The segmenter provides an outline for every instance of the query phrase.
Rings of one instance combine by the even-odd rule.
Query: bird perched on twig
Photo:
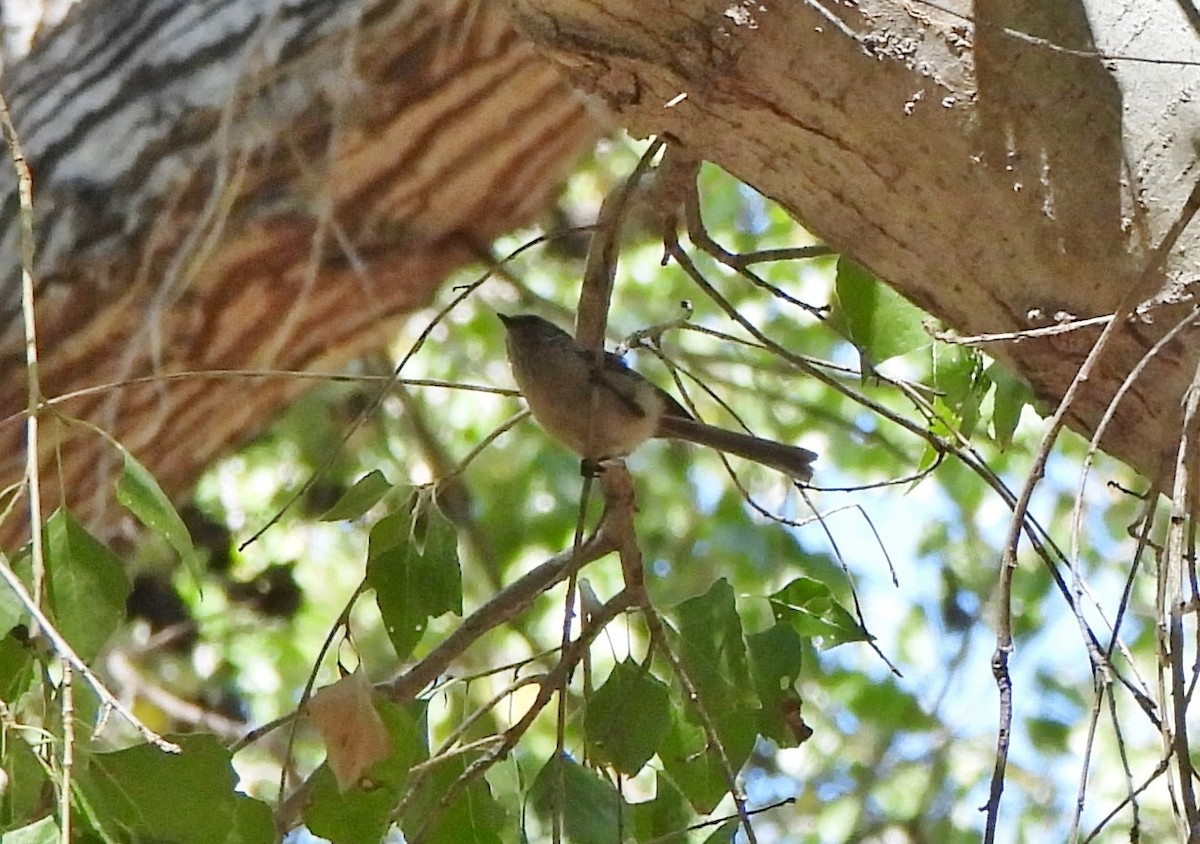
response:
[[[676,399],[629,367],[617,355],[587,349],[560,328],[536,315],[525,314],[512,316],[500,315],[507,331],[506,345],[512,372],[536,421],[554,438],[590,462],[627,456],[647,439],[654,437],[689,441],[768,466],[804,483],[812,478],[812,463],[818,456],[810,450],[716,427],[696,420]]]

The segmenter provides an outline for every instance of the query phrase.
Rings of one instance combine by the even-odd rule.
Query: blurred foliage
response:
[[[63,511],[46,523],[51,620],[152,729],[183,736],[178,757],[149,748],[115,715],[93,736],[97,707],[86,684],[75,678],[76,825],[101,840],[263,841],[285,767],[289,789],[308,781],[294,841],[400,841],[497,842],[550,839],[556,823],[570,842],[729,840],[738,826],[729,775],[736,774],[759,841],[977,841],[995,752],[999,708],[991,668],[1000,555],[1009,511],[996,485],[1020,486],[1042,429],[1023,384],[979,352],[933,340],[934,322],[847,259],[830,256],[753,264],[762,286],[692,249],[698,269],[740,314],[794,360],[753,341],[675,265],[662,266],[662,244],[635,221],[623,245],[609,328],[612,342],[687,315],[686,325],[627,358],[661,386],[685,390],[704,419],[754,432],[820,452],[814,488],[802,494],[767,470],[674,443],[650,443],[627,461],[637,483],[639,541],[650,598],[665,623],[658,633],[636,612],[625,612],[595,637],[561,707],[549,705],[519,735],[507,733],[535,703],[537,674],[553,670],[562,638],[565,587],[555,586],[507,625],[482,635],[433,686],[405,706],[376,701],[394,751],[347,791],[337,787],[312,729],[282,727],[230,753],[240,732],[294,711],[306,687],[325,687],[360,666],[377,682],[424,658],[503,587],[574,542],[582,484],[577,461],[526,419],[473,453],[521,405],[512,395],[466,388],[511,386],[495,312],[534,311],[569,327],[587,238],[554,230],[543,247],[525,250],[437,323],[396,384],[379,391],[436,313],[487,268],[464,270],[430,311],[413,315],[393,344],[295,403],[259,439],[209,469],[180,518],[130,455],[120,499],[149,530],[139,544],[108,550]],[[1069,825],[1095,693],[1084,639],[1041,561],[1023,554],[1013,589],[1015,735],[1001,818],[1007,841],[1063,840]],[[0,586],[0,697],[5,703],[0,832],[42,825],[55,811],[62,671],[30,633],[31,621],[13,595]],[[1085,495],[1079,570],[1111,622],[1126,579],[1139,500],[1101,481],[1137,485],[1127,470],[1100,457]],[[708,233],[734,253],[817,244],[784,211],[714,167],[701,168],[700,188]],[[1092,829],[1126,795],[1120,752],[1141,784],[1161,753],[1155,732],[1124,697],[1123,748],[1105,720],[1093,751],[1083,829]],[[604,196],[635,166],[640,147],[610,141],[571,180],[551,227],[592,220]],[[1064,548],[1085,445],[1064,436],[1034,500],[1034,514]],[[1123,628],[1122,667],[1153,677],[1153,585],[1138,578]],[[612,555],[586,567],[587,592],[603,603],[623,589],[622,568]],[[1142,796],[1141,839],[1164,840],[1172,825],[1163,787]],[[494,251],[501,258],[544,232],[533,229],[503,237]],[[972,447],[996,475],[990,481],[951,454]],[[512,741],[480,778],[463,779],[508,737]],[[1128,809],[1099,838],[1128,835]]]

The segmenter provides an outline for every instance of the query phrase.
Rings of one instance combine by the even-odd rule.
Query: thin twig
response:
[[[494,268],[489,268],[474,281],[461,287],[451,301],[436,313],[414,341],[402,359],[394,368],[391,376],[381,387],[373,399],[346,428],[336,445],[331,449],[324,463],[312,472],[304,483],[284,502],[273,516],[238,547],[239,552],[256,541],[283,517],[286,512],[334,465],[345,446],[354,435],[382,404],[392,384],[399,380],[404,367],[420,350],[436,328],[448,314],[469,297],[495,273]],[[546,238],[535,238],[516,248],[502,259],[502,263],[511,261],[524,252],[543,242]]]
[[[755,286],[777,299],[800,308],[813,316],[823,319],[829,312],[829,306],[814,306],[794,297],[760,277],[748,267],[754,263],[781,260],[808,259],[833,254],[829,248],[824,246],[801,247],[752,253],[748,256],[742,256],[728,251],[712,238],[704,224],[698,190],[693,182],[692,189],[687,195],[684,205],[688,236],[698,248],[726,266],[732,269]]]
[[[634,604],[628,591],[621,591],[595,612],[596,623],[582,629],[579,636],[571,642],[557,664],[541,678],[538,695],[520,721],[505,731],[502,742],[487,754],[472,762],[445,792],[434,809],[424,821],[421,828],[411,839],[416,844],[424,840],[426,832],[441,815],[455,796],[471,782],[475,780],[508,754],[546,706],[582,659],[587,650],[606,625]]]
[[[1013,647],[1012,622],[1012,580],[1017,564],[1017,548],[1022,526],[1035,488],[1044,475],[1046,462],[1066,419],[1066,415],[1124,320],[1112,319],[1106,324],[1066,390],[1048,424],[1014,508],[1005,540],[997,591],[997,644],[992,663],[1000,698],[996,757],[987,805],[984,844],[993,844],[998,824],[1000,800],[1003,790],[1012,720],[1012,686],[1007,662]],[[1151,254],[1138,278],[1130,285],[1114,313],[1118,315],[1130,314],[1159,276],[1166,257],[1200,206],[1200,181],[1198,179],[1181,210],[1180,215]]]
[[[61,763],[61,780],[59,784],[59,801],[58,818],[61,840],[65,844],[71,841],[72,800],[75,744],[75,727],[74,723],[75,711],[73,673],[70,663],[60,657],[60,663],[62,668],[61,695],[61,711],[63,729]]]
[[[30,523],[30,547],[33,570],[33,595],[29,592],[10,566],[6,557],[0,553],[0,575],[32,618],[31,632],[38,632],[49,640],[56,654],[84,677],[105,706],[114,708],[150,742],[166,751],[179,752],[180,748],[151,730],[127,708],[123,706],[88,667],[42,611],[41,602],[46,574],[42,532],[38,422],[38,409],[41,402],[34,299],[34,283],[35,243],[33,229],[32,177],[5,98],[0,94],[0,119],[17,175],[21,215],[22,308],[24,319],[26,368],[28,383],[26,416],[26,478],[28,486]]]
[[[937,330],[929,332],[934,338],[952,345],[974,346],[1002,342],[1011,342],[1016,343],[1026,340],[1061,335],[1088,328],[1105,326],[1114,319],[1113,313],[1085,319],[1067,321],[1053,325],[1010,332],[1003,332],[966,336],[958,335],[951,331]]]
[[[239,740],[245,733],[247,728],[245,723],[233,720],[178,696],[145,678],[128,654],[115,649],[105,660],[106,669],[116,683],[129,698],[142,698],[161,710],[171,718],[193,727],[208,731],[227,741]]]
[[[20,218],[21,297],[25,346],[25,366],[27,383],[26,428],[26,477],[28,485],[32,568],[33,572],[33,598],[40,604],[44,594],[46,571],[41,527],[43,523],[40,490],[40,449],[38,408],[41,398],[34,292],[35,244],[33,225],[34,215],[31,172],[5,98],[0,94],[0,120],[9,148],[11,161],[17,176]],[[36,627],[31,633],[36,635]]]
[[[146,384],[163,384],[181,381],[189,382],[199,379],[278,379],[309,380],[331,383],[378,384],[399,384],[410,387],[430,387],[483,393],[511,397],[519,395],[518,391],[508,388],[424,378],[408,379],[395,379],[389,375],[376,375],[273,369],[217,369],[213,370],[188,370],[134,377],[81,388],[43,399],[35,410],[40,411],[53,408],[76,399]],[[23,410],[0,419],[0,428],[28,417],[29,411]]]
[[[176,753],[182,750],[179,746],[166,740],[148,727],[114,695],[78,655],[37,604],[21,580],[12,569],[6,556],[0,553],[0,577],[13,592],[22,606],[30,615],[57,655],[68,663],[86,680],[98,697],[102,706],[114,710],[133,726],[145,739],[163,751]]]
[[[1064,600],[1073,608],[1074,602],[1068,585],[1056,565],[1066,561],[1066,556],[1040,524],[1029,515],[1027,507],[1016,517],[1018,499],[987,466],[983,458],[948,421],[931,408],[919,391],[907,389],[904,382],[897,382],[878,376],[885,382],[902,389],[922,414],[931,420],[939,420],[945,424],[958,444],[952,445],[930,430],[915,424],[884,405],[849,387],[829,374],[823,364],[817,365],[774,342],[748,320],[708,282],[668,229],[667,252],[714,303],[763,347],[798,369],[830,387],[866,409],[926,442],[937,452],[953,454],[997,493],[1022,527],[1034,551],[1043,562]],[[1160,725],[1154,702],[1121,673],[1114,670],[1115,674],[1156,728]],[[1089,639],[1096,637],[1089,631]],[[693,325],[690,330],[701,330]]]
[[[1183,608],[1181,598],[1186,561],[1190,548],[1185,547],[1184,532],[1196,503],[1189,494],[1192,477],[1190,469],[1196,458],[1192,443],[1196,434],[1197,414],[1200,410],[1200,367],[1197,368],[1193,381],[1187,391],[1176,461],[1171,513],[1159,579],[1159,628],[1161,645],[1166,647],[1164,669],[1169,667],[1172,719],[1164,719],[1164,737],[1176,761],[1178,783],[1188,831],[1200,829],[1200,809],[1197,805],[1193,781],[1195,770],[1191,760],[1187,723],[1187,700],[1184,688],[1184,644],[1182,624]]]
[[[1200,311],[1194,310],[1175,325],[1146,352],[1127,375],[1109,403],[1092,437],[1084,457],[1073,508],[1070,533],[1070,550],[1068,559],[1075,598],[1074,615],[1082,632],[1088,627],[1079,602],[1084,593],[1080,559],[1080,545],[1087,480],[1101,440],[1121,401],[1156,355],[1169,345],[1180,333],[1194,324]],[[1104,694],[1110,682],[1105,679],[1108,668],[1108,656],[1093,647],[1088,637],[1083,635],[1091,656],[1096,697],[1093,703],[1082,760],[1077,796],[1069,840],[1077,841],[1082,815],[1095,734],[1103,708]]]
[[[586,348],[602,349],[610,301],[618,263],[617,259],[623,220],[630,199],[638,184],[665,143],[662,139],[655,139],[643,154],[633,172],[619,187],[605,198],[589,246],[576,321],[576,340]]]
[[[650,633],[652,647],[663,654],[670,665],[684,692],[684,697],[691,705],[701,725],[710,749],[716,753],[718,762],[747,840],[751,844],[756,844],[757,840],[746,805],[746,797],[737,783],[737,772],[733,768],[727,752],[714,723],[696,687],[678,655],[671,646],[661,619],[646,596],[638,605]]]
[[[1169,769],[1169,756],[1160,759],[1155,769],[1140,786],[1114,807],[1096,826],[1083,842],[1085,844],[1094,841],[1106,825],[1129,803],[1133,803],[1136,809],[1136,797],[1143,792],[1159,777]],[[1137,829],[1136,825],[1132,828]]]

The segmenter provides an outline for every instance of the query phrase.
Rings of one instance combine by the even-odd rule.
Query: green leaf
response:
[[[313,774],[311,797],[304,813],[305,824],[312,833],[336,844],[359,844],[363,842],[378,842],[383,838],[391,824],[391,813],[396,801],[396,793],[391,787],[383,786],[370,789],[351,788],[341,793],[331,770],[326,764]]]
[[[727,580],[720,578],[704,594],[687,600],[676,606],[672,614],[678,622],[677,646],[681,661],[700,697],[702,704],[712,710],[727,710],[754,706],[756,702],[746,657],[741,621],[737,613],[733,589]]]
[[[33,679],[33,658],[30,648],[18,641],[13,635],[0,636],[0,700],[15,702],[26,690]]]
[[[771,706],[789,689],[799,676],[802,660],[802,642],[793,627],[778,621],[774,626],[765,631],[748,636],[747,641],[756,691],[764,706]]]
[[[55,625],[85,662],[90,662],[125,618],[125,602],[130,590],[130,584],[121,560],[96,539],[65,510],[60,509],[50,516],[44,527],[48,602]]]
[[[576,844],[610,844],[621,839],[622,819],[627,808],[623,804],[623,798],[613,787],[590,770],[557,753],[541,769],[531,787],[529,797],[536,812],[549,824],[560,815],[567,840]]]
[[[602,686],[596,690],[588,702],[584,727],[590,755],[603,764],[610,765],[628,776],[636,775],[655,753],[670,726],[671,706],[668,687],[631,658],[616,665]]]
[[[460,786],[447,805],[442,805],[441,801],[456,784],[476,754],[455,756],[434,766],[409,802],[408,810],[400,821],[407,840],[419,839],[429,844],[500,844],[502,832],[506,831],[506,816],[504,810],[495,800],[486,779],[476,778],[464,787]]]
[[[461,572],[457,555],[456,538],[439,513],[434,515],[426,529],[425,550],[420,550],[412,535],[413,520],[410,513],[399,512],[385,516],[371,528],[368,545],[367,584],[376,590],[376,599],[389,637],[400,659],[408,658],[422,637],[429,618],[448,612],[462,615],[462,595]]]
[[[799,743],[795,731],[795,714],[798,710],[799,698],[793,687],[801,668],[802,640],[794,628],[783,622],[778,622],[766,631],[747,637],[750,659],[756,690],[762,705],[762,712],[759,721],[759,732],[782,746],[794,746]]]
[[[498,833],[505,819],[505,812],[495,800],[486,781],[478,778],[460,790],[456,798],[448,804],[438,821],[434,824],[425,840],[432,844],[500,844],[501,839]]]
[[[0,636],[4,636],[23,620],[27,612],[17,595],[6,582],[0,582]]]
[[[685,844],[688,840],[687,828],[693,820],[693,813],[685,797],[667,776],[656,776],[656,796],[651,800],[631,805],[632,823],[635,839],[639,842],[655,841],[659,844]]]
[[[987,369],[987,374],[995,385],[992,422],[993,434],[998,444],[1004,449],[1009,448],[1023,409],[1032,402],[1032,393],[1027,385],[998,364],[994,364]]]
[[[874,729],[889,734],[900,731],[917,731],[933,729],[937,720],[925,712],[913,694],[899,686],[892,677],[876,678],[847,673],[823,678],[823,684],[831,699],[841,701],[853,716]]]
[[[53,817],[46,817],[24,827],[7,832],[0,836],[0,844],[57,844],[60,840],[60,833],[57,825]]]
[[[77,775],[77,785],[90,807],[89,815],[104,823],[106,836],[113,840],[134,841],[158,840],[186,844],[212,844],[256,844],[276,840],[269,806],[236,792],[237,778],[231,764],[231,755],[214,736],[200,734],[175,737],[183,752],[171,755],[145,743],[120,751],[90,755]]]
[[[735,840],[735,835],[741,823],[735,819],[731,819],[718,826],[714,832],[704,839],[703,844],[727,844]]]
[[[973,437],[980,420],[983,402],[991,385],[985,374],[980,374],[972,389],[963,395],[957,405],[953,408],[958,429],[958,433],[967,438]]]
[[[972,350],[938,344],[933,349],[934,385],[942,394],[935,402],[935,407],[962,436],[971,437],[978,423],[982,404],[991,384],[982,364],[982,356]]]
[[[422,491],[417,495],[413,510],[411,536],[420,553],[454,559],[456,566],[458,561],[457,550],[458,537],[456,529],[437,506],[430,491]]]
[[[427,726],[426,720],[427,701],[417,700],[403,707],[399,706],[380,695],[375,694],[375,706],[392,739],[393,751],[390,756],[373,766],[370,773],[370,779],[387,782],[397,789],[401,788],[406,784],[408,775],[413,766],[427,760],[429,755]]]
[[[3,769],[7,777],[6,788],[0,798],[0,826],[22,821],[36,816],[45,810],[44,798],[50,785],[46,763],[39,759],[35,751],[17,730],[11,730],[5,737],[2,757]]]
[[[357,519],[368,511],[393,488],[380,470],[373,470],[362,477],[333,504],[318,520],[327,522]]]
[[[732,772],[725,771],[719,752],[709,741],[702,727],[688,720],[682,712],[676,711],[671,726],[659,751],[664,770],[698,813],[709,813],[729,791],[731,776],[735,777],[753,749],[757,736],[757,711],[722,712],[709,708],[708,714],[725,750]]]
[[[837,306],[830,322],[856,345],[872,364],[878,364],[891,358],[931,344],[932,339],[922,326],[927,314],[884,285],[870,272],[843,255],[838,261],[836,285]]]
[[[1054,718],[1042,717],[1034,717],[1027,720],[1025,726],[1031,741],[1036,748],[1048,754],[1062,754],[1067,752],[1072,731],[1072,726]]]
[[[145,526],[166,540],[188,567],[194,566],[195,552],[190,535],[183,521],[167,496],[150,472],[128,451],[118,445],[124,458],[124,469],[116,484],[116,495],[119,502],[132,513]]]
[[[983,373],[982,356],[976,350],[957,345],[938,343],[932,349],[933,386],[945,396],[947,402],[952,406],[956,406],[968,392],[976,389],[979,377]]]
[[[323,765],[314,775],[311,795],[304,812],[305,823],[313,833],[337,844],[380,841],[391,825],[391,815],[413,766],[428,759],[427,732],[424,721],[426,702],[416,702],[408,707],[400,707],[376,694],[374,705],[388,731],[392,744],[392,754],[371,767],[363,779],[370,787],[356,787],[341,791],[328,765]]]
[[[805,577],[798,577],[769,597],[775,620],[788,623],[802,637],[816,640],[821,647],[828,648],[848,642],[867,641],[869,637],[850,613],[836,601],[828,587],[819,581]]]

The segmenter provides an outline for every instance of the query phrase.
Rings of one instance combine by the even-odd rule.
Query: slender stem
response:
[[[41,528],[42,520],[40,490],[38,418],[37,409],[41,402],[34,300],[34,275],[35,245],[33,227],[32,176],[5,98],[0,94],[0,123],[8,143],[12,162],[17,175],[20,219],[21,292],[24,327],[27,386],[26,449],[26,480],[28,484],[31,549],[33,572],[33,591],[36,601],[40,603],[44,591],[45,565]]]

